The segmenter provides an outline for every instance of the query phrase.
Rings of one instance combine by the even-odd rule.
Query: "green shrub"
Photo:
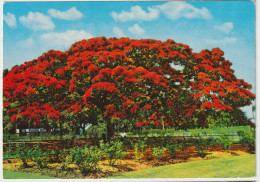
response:
[[[145,154],[146,142],[144,140],[140,140],[138,143],[140,147],[140,150],[143,156]]]
[[[10,163],[11,163],[11,160],[9,159],[15,158],[16,155],[14,149],[13,151],[14,145],[12,143],[8,143],[8,145],[7,145],[5,150],[5,154],[3,154],[3,159],[7,159],[7,162]]]
[[[33,148],[32,150],[31,147],[28,146],[24,143],[20,143],[22,144],[16,144],[16,157],[22,161],[22,166],[20,167],[26,168],[30,166],[28,164],[29,158],[30,160],[33,152]]]
[[[85,146],[85,148],[76,147],[71,149],[70,152],[69,156],[67,157],[65,162],[63,163],[62,164],[62,168],[65,170],[69,163],[73,163],[77,165],[82,174],[85,175],[89,173],[89,172],[96,171],[98,167],[98,163],[102,158],[102,152],[95,146],[90,146],[92,147]]]
[[[138,143],[136,143],[134,148],[135,152],[135,160],[138,161],[140,160],[139,149],[139,147]]]
[[[192,142],[196,148],[197,152],[199,156],[204,157],[206,156],[206,151],[208,148],[208,143],[203,140],[203,135],[199,134],[196,134],[194,138],[195,140]]]
[[[72,164],[71,156],[69,155],[67,155],[65,159],[61,164],[61,169],[64,170],[69,170],[69,167],[68,167],[71,162]]]
[[[217,141],[218,144],[221,145],[224,149],[225,150],[230,150],[233,143],[232,138],[232,137],[224,135],[222,135],[222,137],[221,135]]]
[[[13,144],[9,143],[8,144],[8,145],[6,149],[6,153],[11,154],[13,150]]]
[[[252,127],[250,130],[244,131],[239,131],[237,132],[240,138],[240,143],[245,146],[248,146],[250,151],[255,151],[255,139],[256,139],[255,135],[255,131]]]
[[[94,171],[98,168],[98,163],[102,158],[102,153],[97,147],[93,146],[89,147],[91,148],[85,148],[84,150],[83,157],[84,155],[84,160],[80,163],[79,167],[82,173],[85,174],[87,172],[95,170]]]
[[[193,137],[187,137],[183,136],[182,139],[181,143],[179,143],[179,147],[182,151],[186,151],[184,150],[190,145],[192,145],[190,141],[192,138]]]
[[[32,161],[34,161],[40,168],[44,168],[48,167],[48,162],[49,162],[46,156],[46,152],[44,152],[41,150],[39,145],[36,145],[32,150],[32,159],[31,157]]]
[[[142,140],[141,140],[136,143],[135,144],[135,148],[134,146],[135,152],[135,157],[136,161],[139,161],[145,154],[145,152],[146,142]]]
[[[168,150],[170,154],[171,158],[175,158],[176,157],[175,153],[178,148],[179,148],[178,144],[167,144],[166,147]]]
[[[64,158],[66,158],[66,154],[67,155],[69,150],[68,149],[64,149],[58,150],[58,147],[55,148],[57,149],[51,150],[48,151],[48,155],[50,159],[50,162],[55,162],[53,163],[57,162],[60,163],[58,162],[63,162],[64,160]]]
[[[86,137],[89,138],[102,138],[102,134],[106,134],[106,125],[103,123],[97,123],[99,124],[90,126],[86,132]]]
[[[206,145],[203,143],[196,143],[195,141],[195,146],[198,154],[199,156],[204,157],[206,156],[207,152],[206,152],[208,148],[207,145]]]
[[[108,143],[101,143],[100,146],[101,150],[102,150],[106,157],[106,158],[111,166],[115,165],[116,161],[119,159],[123,159],[123,158],[126,154],[126,153],[122,151],[122,149],[123,143],[118,141],[114,142],[115,141]]]
[[[163,147],[154,147],[153,150],[153,155],[156,160],[160,160],[163,155],[167,149]]]

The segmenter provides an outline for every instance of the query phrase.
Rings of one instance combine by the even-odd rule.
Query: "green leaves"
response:
[[[256,142],[255,139],[256,141],[256,136],[255,129],[253,128],[248,129],[250,130],[244,131],[239,131],[237,132],[240,138],[240,143],[245,146],[248,146],[250,151],[254,151],[255,149]]]
[[[12,102],[10,105],[11,108],[15,108],[19,106],[20,106],[20,105],[19,101],[14,101],[16,102]]]
[[[226,150],[230,150],[233,143],[232,138],[231,136],[222,135],[222,137],[221,135],[217,141],[217,143],[223,147],[225,151]]]
[[[17,115],[16,117],[17,121],[19,119],[23,119],[25,117],[22,115]]]
[[[97,170],[98,166],[98,162],[101,160],[102,156],[102,152],[95,146],[90,146],[92,147],[87,146],[83,147],[85,148],[77,147],[70,149],[70,154],[66,159],[65,164],[62,164],[66,166],[70,163],[73,163],[77,165],[82,174],[85,175],[90,172]]]
[[[115,165],[115,163],[116,163],[118,159],[123,159],[123,158],[126,154],[126,153],[122,151],[122,149],[123,143],[118,141],[113,141],[110,143],[104,143],[106,144],[102,143],[100,144],[100,148],[104,153],[106,157],[106,158],[111,166]]]
[[[156,160],[160,160],[163,155],[166,151],[167,149],[164,147],[155,147],[153,148],[153,152],[152,152],[154,157]]]

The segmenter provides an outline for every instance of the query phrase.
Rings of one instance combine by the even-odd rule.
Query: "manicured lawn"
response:
[[[136,171],[124,173],[120,175],[116,175],[109,178],[225,178],[248,177],[255,177],[255,155],[246,155],[244,156],[235,156],[215,159],[198,161],[183,163],[176,164],[158,167]]]
[[[3,170],[3,178],[6,179],[55,179],[55,178],[47,176],[40,175],[34,174],[23,173],[11,171],[5,170]]]

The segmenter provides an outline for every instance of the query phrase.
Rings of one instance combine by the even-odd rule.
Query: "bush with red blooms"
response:
[[[211,50],[204,50],[199,53],[193,53],[191,47],[169,40],[163,42],[151,39],[137,40],[126,38],[111,38],[99,37],[80,41],[73,44],[69,50],[65,52],[51,50],[36,59],[14,67],[9,71],[4,71],[3,85],[4,115],[4,127],[28,128],[29,126],[42,127],[62,127],[65,122],[76,130],[88,123],[96,124],[103,121],[106,125],[108,137],[112,137],[116,126],[126,129],[130,127],[139,127],[144,125],[152,127],[159,125],[180,128],[206,127],[210,124],[214,125],[214,121],[209,122],[208,118],[214,115],[221,116],[217,113],[229,113],[229,125],[247,125],[248,121],[239,108],[250,104],[256,96],[248,90],[252,87],[242,79],[237,79],[230,67],[232,63],[223,57],[224,53],[218,47]],[[241,120],[232,121],[238,112]]]

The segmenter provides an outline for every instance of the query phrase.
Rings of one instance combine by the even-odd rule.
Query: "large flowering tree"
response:
[[[9,72],[4,71],[4,117],[4,127],[10,128],[13,123],[17,127],[46,126],[62,127],[65,123],[76,131],[88,123],[96,124],[103,121],[107,127],[107,135],[108,139],[113,136],[115,127],[122,128],[137,127],[147,125],[152,127],[156,125],[169,126],[179,128],[202,127],[210,125],[218,125],[218,118],[224,118],[228,125],[235,125],[248,124],[248,121],[239,108],[250,104],[255,97],[249,90],[252,86],[234,76],[234,71],[230,68],[231,62],[225,59],[221,50],[217,48],[211,50],[204,50],[199,53],[193,53],[189,46],[177,43],[172,40],[168,40],[164,42],[149,39],[143,40],[132,40],[128,38],[110,38],[100,37],[77,42],[66,52],[55,51],[51,50],[34,60],[15,67]]]

